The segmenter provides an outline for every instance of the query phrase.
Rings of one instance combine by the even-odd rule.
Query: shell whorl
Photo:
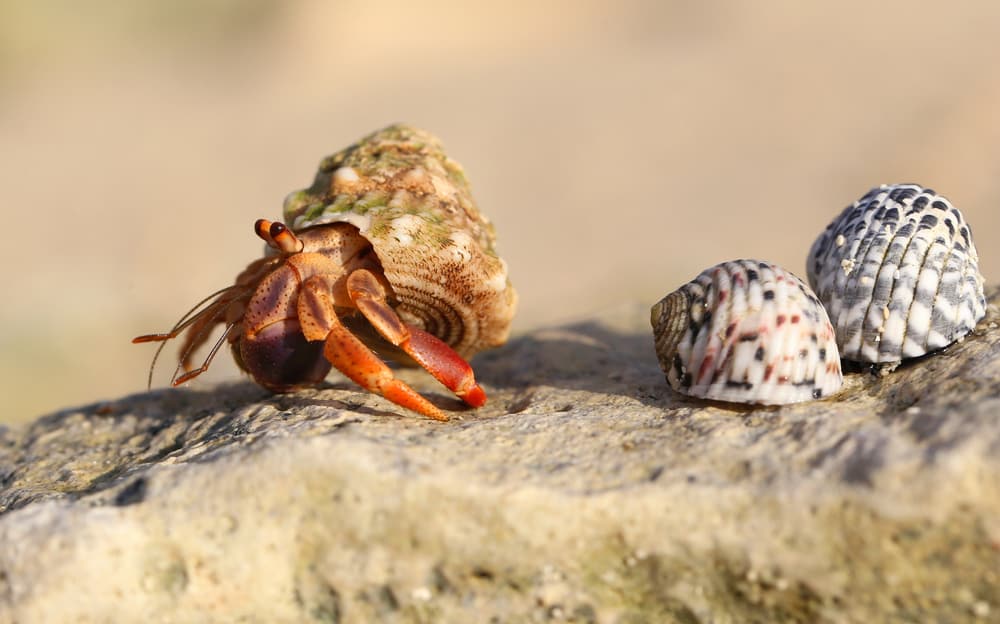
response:
[[[507,276],[507,264],[496,254],[493,224],[476,208],[462,167],[445,154],[439,140],[425,131],[398,123],[373,133],[340,152],[323,159],[311,187],[291,194],[285,200],[284,219],[294,231],[335,222],[350,222],[371,243],[398,302],[396,308],[401,317],[439,337],[464,357],[506,341],[518,298]]]
[[[654,348],[659,357],[665,373],[670,374],[670,368],[674,367],[679,345],[689,325],[691,317],[689,296],[685,290],[678,290],[669,294],[651,308],[651,324],[656,330],[654,334]]]
[[[912,183],[875,187],[835,218],[811,246],[807,262],[808,279],[827,309],[836,330],[838,344],[844,359],[873,363],[896,362],[941,348],[968,334],[985,314],[983,279],[978,270],[978,256],[969,227],[958,208],[932,190]]]

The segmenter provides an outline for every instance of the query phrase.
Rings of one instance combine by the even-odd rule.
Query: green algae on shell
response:
[[[296,232],[315,226],[341,222],[353,225],[371,244],[392,287],[396,312],[405,320],[441,338],[463,357],[506,342],[518,298],[509,280],[506,263],[496,254],[494,229],[490,221],[477,209],[462,167],[446,155],[439,140],[427,132],[401,123],[375,132],[347,148],[323,159],[311,187],[291,193],[284,202],[284,221]]]

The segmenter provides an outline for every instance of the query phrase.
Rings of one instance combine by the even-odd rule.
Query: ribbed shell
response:
[[[441,338],[464,357],[506,341],[518,297],[508,279],[506,263],[496,255],[494,231],[488,219],[477,210],[461,166],[445,155],[438,139],[427,132],[405,125],[392,125],[323,160],[311,187],[291,194],[285,199],[284,220],[295,231],[318,225],[339,222],[354,224],[371,243],[398,300],[397,311],[402,318]]]
[[[916,184],[901,184],[876,187],[842,212],[813,243],[807,263],[809,281],[826,307],[836,332],[842,358],[869,363],[896,362],[941,348],[968,334],[985,314],[984,282],[978,268],[978,256],[968,225],[960,212],[946,198]]]
[[[842,374],[833,329],[819,300],[799,278],[775,265],[754,260],[736,260],[713,266],[653,306],[651,314],[656,353],[670,385],[678,392],[702,398],[744,403],[785,404],[826,397],[836,392],[842,386]]]

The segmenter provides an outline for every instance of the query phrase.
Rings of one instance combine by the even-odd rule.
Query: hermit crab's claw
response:
[[[386,300],[386,290],[370,270],[355,270],[347,278],[347,291],[358,309],[378,332],[387,340],[403,350],[419,364],[470,406],[479,407],[486,403],[486,395],[475,380],[473,370],[469,364],[443,341],[423,330],[405,324]]]
[[[398,345],[420,365],[451,390],[467,404],[473,407],[481,407],[486,403],[487,397],[481,386],[476,383],[473,370],[467,362],[445,343],[431,334],[416,327],[406,326],[410,338],[401,340]]]
[[[364,388],[381,394],[391,401],[437,420],[448,420],[448,416],[405,383],[395,378],[391,370],[363,342],[341,323],[336,313],[326,285],[321,277],[315,276],[303,282],[297,305],[298,318],[304,336],[310,341],[324,340],[324,356],[337,369]],[[471,367],[445,343],[420,329],[406,325],[386,301],[386,291],[372,272],[358,268],[347,277],[347,290],[354,305],[384,338],[404,351],[468,404],[474,407],[482,406],[486,400],[485,394],[475,380]]]

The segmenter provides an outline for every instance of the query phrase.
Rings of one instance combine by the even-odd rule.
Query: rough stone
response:
[[[335,378],[321,389],[274,397],[246,381],[199,390],[160,390],[55,413],[20,428],[0,429],[0,623],[61,622],[715,622],[1000,622],[1000,365],[998,289],[992,289],[988,316],[964,342],[880,376],[864,369],[848,374],[843,392],[828,400],[779,408],[746,408],[685,398],[669,390],[653,354],[646,306],[625,306],[585,322],[535,332],[474,360],[492,401],[445,424],[423,419]],[[418,370],[400,374],[449,411],[460,408]]]

